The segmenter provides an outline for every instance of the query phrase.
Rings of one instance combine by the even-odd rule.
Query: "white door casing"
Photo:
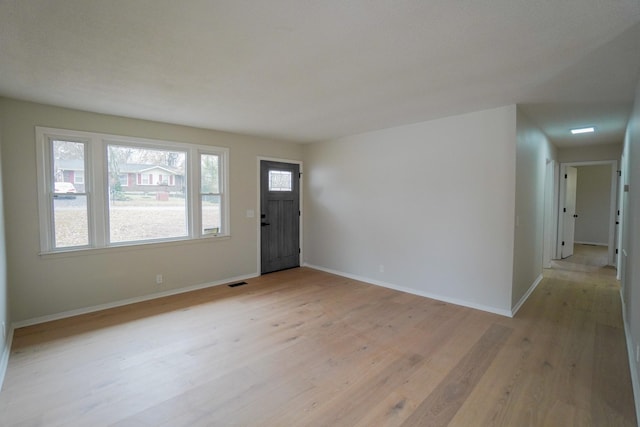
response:
[[[577,176],[577,171],[576,167],[566,166],[564,175],[565,185],[563,213],[563,224],[562,247],[561,258],[566,258],[573,255],[575,228],[575,221],[577,217],[576,210]]]

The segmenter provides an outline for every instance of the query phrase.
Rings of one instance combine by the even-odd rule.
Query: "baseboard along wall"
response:
[[[304,266],[329,273],[366,283],[391,289],[440,301],[492,313],[508,317],[512,317],[511,311],[497,308],[480,304],[476,304],[468,301],[451,298],[436,294],[420,291],[410,288],[404,287],[370,278],[343,272],[316,265],[305,263]]]
[[[527,291],[511,310],[511,317],[514,317],[515,315],[530,296],[543,279],[543,274],[540,274],[529,288]]]
[[[8,330],[4,350],[0,357],[0,392],[2,389],[7,368],[8,368],[8,363],[11,350],[12,343],[14,331],[14,327],[12,326]]]
[[[260,274],[254,273],[248,275],[238,276],[207,283],[189,286],[170,290],[122,300],[63,312],[15,322],[12,325],[15,329],[28,326],[85,314],[103,310],[127,305],[179,294],[201,289],[222,285],[258,277]]]
[[[626,340],[626,344],[628,355],[630,372],[632,384],[638,426],[640,427],[640,380],[636,362],[635,363],[636,357],[634,350],[635,347],[630,333],[630,329],[628,324],[624,296],[621,288],[620,291],[620,296],[622,308],[622,318]]]

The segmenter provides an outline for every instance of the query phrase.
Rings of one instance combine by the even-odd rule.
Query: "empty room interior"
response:
[[[0,11],[0,426],[639,426],[640,392],[640,6],[639,0],[542,2],[518,0],[458,1],[154,1],[1,0]]]

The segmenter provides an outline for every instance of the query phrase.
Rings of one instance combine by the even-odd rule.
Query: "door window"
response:
[[[289,192],[292,191],[292,171],[273,170],[269,170],[268,179],[268,183],[269,191],[285,191]]]

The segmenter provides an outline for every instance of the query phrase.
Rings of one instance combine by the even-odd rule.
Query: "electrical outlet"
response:
[[[158,284],[162,284],[163,282],[163,275],[161,274],[157,274],[156,277],[156,283]]]
[[[636,349],[636,363],[639,363],[640,361],[640,344],[637,344]]]

